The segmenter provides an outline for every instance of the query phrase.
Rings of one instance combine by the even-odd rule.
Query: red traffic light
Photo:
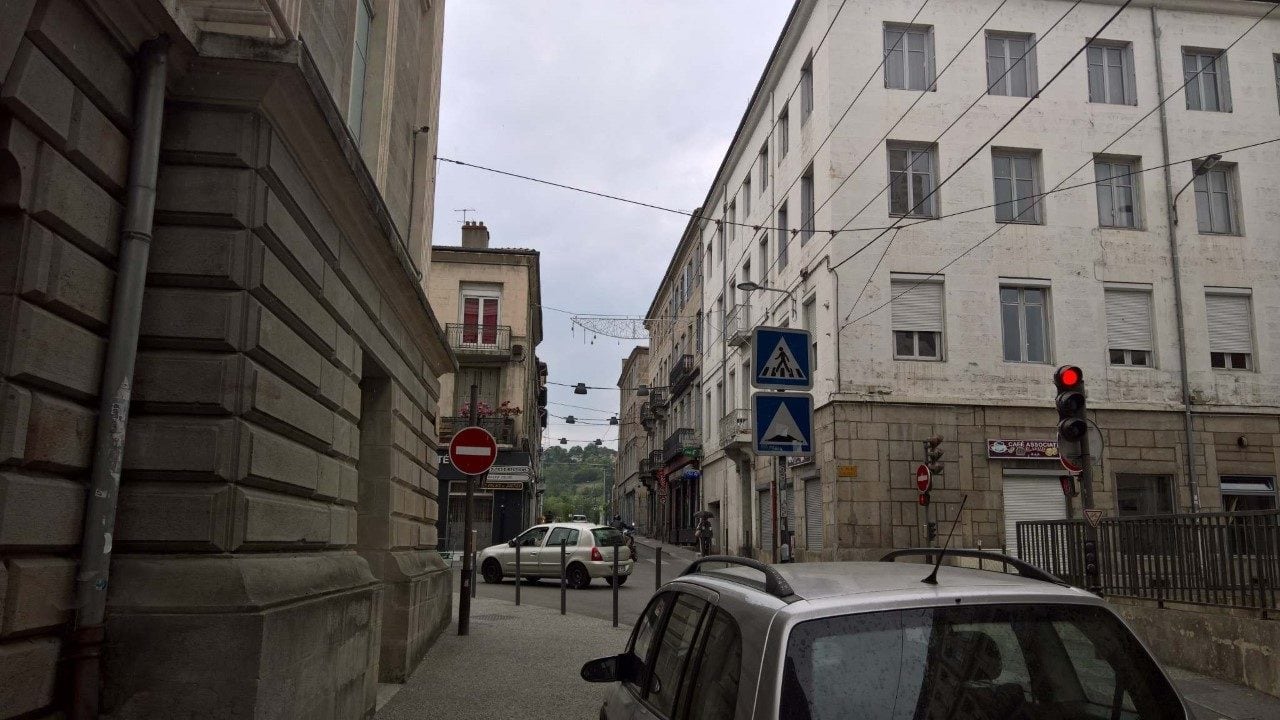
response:
[[[921,506],[928,506],[930,501],[930,496],[928,492],[920,492],[919,495],[918,504]]]
[[[1076,389],[1083,384],[1083,372],[1079,367],[1067,365],[1059,368],[1056,372],[1054,378],[1055,384],[1060,391],[1064,391],[1070,389]]]

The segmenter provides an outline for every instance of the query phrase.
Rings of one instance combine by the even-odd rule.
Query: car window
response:
[[[791,631],[784,661],[780,718],[814,720],[868,716],[896,720],[943,717],[953,720],[993,720],[1012,717],[1094,720],[1155,720],[1180,716],[1181,706],[1172,687],[1133,635],[1106,609],[1091,606],[1042,604],[930,608],[840,616],[801,623]]]
[[[730,615],[722,609],[716,611],[703,638],[692,674],[692,684],[686,717],[702,720],[728,720],[735,717],[741,661],[741,637],[738,625]]]
[[[662,593],[653,598],[638,622],[629,642],[627,651],[637,660],[637,671],[626,684],[638,693],[647,671],[653,637],[659,627],[672,598],[672,593]]]
[[[541,546],[542,541],[547,534],[549,529],[547,526],[539,526],[529,529],[518,537],[518,544],[523,547],[536,547]]]
[[[569,539],[571,535],[576,538],[576,531],[566,527],[554,527],[549,534],[546,543],[546,547],[554,547],[559,546],[563,540],[568,544],[575,544]]]
[[[615,528],[602,526],[594,528],[591,531],[597,546],[606,547],[610,547],[616,544],[623,545],[623,537],[620,531]]]
[[[647,700],[660,714],[670,716],[681,688],[680,682],[685,670],[685,664],[690,654],[703,612],[707,606],[706,602],[690,595],[681,593],[677,596],[661,635],[656,651],[648,683]]]

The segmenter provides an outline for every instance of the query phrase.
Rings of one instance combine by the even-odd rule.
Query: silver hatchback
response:
[[[508,577],[516,577],[516,553],[519,546],[521,578],[534,581],[540,578],[559,578],[561,574],[560,548],[563,541],[566,547],[566,577],[568,586],[578,589],[587,587],[594,578],[602,578],[611,586],[614,581],[614,554],[618,555],[616,583],[624,584],[634,568],[634,559],[621,534],[616,528],[588,523],[546,523],[532,527],[506,543],[491,546],[482,550],[477,558],[480,573],[486,583],[497,583]]]
[[[894,558],[928,551],[891,552],[884,562],[807,563],[772,566],[741,558],[714,556],[696,561],[684,575],[660,588],[641,617],[623,653],[584,664],[581,677],[591,682],[614,682],[599,716],[613,720],[644,718],[830,720],[1187,720],[1188,714],[1170,681],[1145,647],[1099,597],[1069,586],[1027,563],[993,553],[948,550],[947,556],[982,556],[1017,570],[1018,575],[943,565],[929,584],[930,565],[893,562]]]

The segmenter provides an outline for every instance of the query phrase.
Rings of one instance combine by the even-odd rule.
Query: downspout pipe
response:
[[[101,654],[105,633],[104,624],[113,533],[118,504],[121,470],[154,215],[167,70],[168,39],[160,37],[143,44],[138,55],[134,124],[130,157],[126,206],[120,241],[109,338],[101,386],[95,445],[76,585],[76,610],[70,657],[73,663],[71,719],[90,720],[98,717],[101,680]]]
[[[1170,154],[1167,113],[1165,103],[1159,106],[1162,150],[1164,161],[1163,173],[1167,200],[1167,222],[1175,300],[1175,309],[1178,337],[1181,391],[1184,414],[1185,446],[1185,459],[1192,512],[1201,512],[1201,503],[1195,465],[1195,433],[1193,425],[1192,401],[1189,383],[1189,375],[1180,256],[1177,234],[1172,175],[1169,163]],[[1160,98],[1165,97],[1161,50],[1162,33],[1158,23],[1156,8],[1153,4],[1150,10],[1155,56],[1157,91]]]

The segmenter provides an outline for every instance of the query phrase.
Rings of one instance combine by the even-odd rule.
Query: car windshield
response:
[[[881,718],[885,720],[995,720],[1159,720],[1185,717],[1175,692],[1136,638],[1112,615],[1102,608],[1076,605],[989,605],[916,609],[840,616],[801,623],[790,632],[784,664],[779,718],[786,720],[825,720],[839,718]]]
[[[602,527],[594,527],[591,531],[594,537],[597,546],[610,546],[624,543],[621,532],[617,528],[600,526]]]

